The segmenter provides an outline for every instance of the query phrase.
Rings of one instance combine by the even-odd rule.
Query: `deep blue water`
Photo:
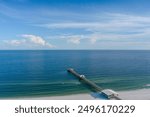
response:
[[[116,90],[126,90],[146,88],[150,88],[150,51],[137,51],[114,51],[116,50],[110,51],[102,51],[98,50],[88,51],[89,50],[83,51],[80,50],[76,51],[71,50],[69,51],[61,50],[63,51],[56,50],[52,50],[50,51],[0,51],[0,98],[6,97],[35,96],[61,95],[68,94],[81,93],[89,91],[86,87],[82,84],[73,76],[66,71],[69,67],[73,68],[80,73],[86,75],[86,77],[93,81],[99,85],[104,88],[110,88]]]

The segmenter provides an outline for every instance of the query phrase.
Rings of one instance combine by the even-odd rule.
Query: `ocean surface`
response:
[[[104,50],[84,50],[86,51],[80,50],[52,50],[50,51],[0,51],[0,98],[22,97],[37,96],[51,96],[71,94],[82,93],[89,92],[90,90],[76,79],[75,77],[67,72],[67,68],[74,68],[78,72],[85,75],[86,77],[94,82],[103,88],[110,88],[117,91],[120,90],[132,90],[146,88],[150,88],[150,51],[138,50],[134,51],[128,50],[129,51],[121,50],[106,51]]]

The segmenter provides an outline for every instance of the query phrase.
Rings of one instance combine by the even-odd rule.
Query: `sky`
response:
[[[88,50],[92,49],[101,50],[150,50],[150,0],[0,0],[0,50],[64,50]]]

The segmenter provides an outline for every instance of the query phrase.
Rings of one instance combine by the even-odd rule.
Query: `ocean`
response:
[[[14,50],[10,51],[8,50],[2,51],[1,49],[0,54],[0,98],[26,97],[52,96],[83,93],[91,91],[81,83],[72,75],[67,72],[67,68],[74,68],[78,72],[85,75],[88,79],[94,82],[103,88],[109,88],[118,91],[131,90],[147,88],[150,88],[150,51],[146,50],[42,50],[33,51],[31,50],[19,50],[21,51]]]

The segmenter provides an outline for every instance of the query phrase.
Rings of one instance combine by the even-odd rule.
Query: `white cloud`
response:
[[[98,20],[100,21],[87,22],[89,21],[81,22],[62,22],[54,23],[44,24],[38,25],[44,27],[51,29],[82,29],[92,31],[111,31],[109,30],[114,31],[125,30],[133,28],[134,29],[139,30],[141,28],[148,28],[150,25],[150,17],[146,17],[146,16],[144,17],[131,15],[117,14],[114,13],[110,14],[106,14],[109,15],[109,18],[104,21],[100,19]],[[102,16],[105,17],[107,16]]]
[[[147,43],[149,44],[150,42],[150,16],[143,16],[128,14],[111,13],[107,13],[102,15],[100,15],[95,18],[95,20],[92,16],[89,18],[93,18],[94,20],[90,21],[86,20],[85,22],[80,21],[80,22],[75,21],[63,22],[44,24],[40,25],[42,26],[52,30],[53,29],[57,30],[58,31],[63,29],[69,31],[71,34],[60,36],[62,35],[55,37],[58,39],[66,39],[67,42],[71,43],[78,44],[78,45],[86,42],[91,43],[91,47],[92,45],[93,47],[98,44],[108,45],[107,48],[109,45],[109,44],[117,47],[120,48],[124,45],[124,49],[125,47],[125,46],[129,48],[134,48],[134,46],[144,48],[144,46],[143,45]],[[79,30],[81,35],[77,34],[76,31],[77,30]],[[148,48],[149,48],[148,44],[147,47]],[[142,46],[139,45],[141,44]],[[120,43],[120,47],[119,45]]]
[[[29,39],[30,43],[34,44],[45,47],[51,48],[55,47],[55,46],[51,44],[41,37],[39,36],[33,35],[25,34],[21,36],[23,37],[28,41]]]
[[[78,45],[82,42],[80,41],[83,40],[87,38],[86,35],[73,35],[65,34],[67,35],[53,36],[52,36],[48,38],[54,39],[54,38],[67,40],[68,43],[70,43]]]
[[[70,43],[77,44],[77,45],[81,43],[80,42],[81,38],[76,36],[72,36],[72,38],[71,36],[69,40],[68,38],[68,42]]]
[[[34,35],[25,34],[21,36],[23,37],[31,42],[31,43],[43,46],[51,48],[54,47],[53,45],[45,41],[42,37]]]
[[[102,33],[103,32],[111,32],[115,33],[124,32],[140,32],[147,29],[150,29],[150,17],[148,16],[141,16],[131,15],[115,13],[107,13],[102,15],[100,13],[98,18],[98,16],[97,15],[97,19],[92,21],[77,22],[73,21],[67,22],[60,22],[56,23],[42,24],[39,26],[45,27],[51,29],[83,29],[85,31],[97,32],[97,31]],[[90,14],[91,16],[90,18],[94,17],[94,16]],[[99,18],[100,16],[102,18]]]
[[[83,28],[96,27],[98,26],[99,27],[102,25],[98,22],[90,23],[92,22],[70,22],[66,23],[59,23],[47,24],[43,24],[39,26],[50,28]]]
[[[8,45],[22,47],[24,46],[25,48],[30,47],[34,49],[35,48],[43,48],[41,47],[46,48],[52,48],[56,47],[45,40],[41,37],[40,36],[32,35],[25,34],[20,37],[22,37],[25,39],[22,39],[18,40],[20,39],[16,40],[4,40],[3,42]]]
[[[5,40],[2,42],[9,44],[13,46],[17,46],[21,44],[25,43],[25,40]]]
[[[95,44],[98,39],[100,39],[100,36],[96,34],[93,34],[89,36],[90,40],[91,43],[94,44]]]

